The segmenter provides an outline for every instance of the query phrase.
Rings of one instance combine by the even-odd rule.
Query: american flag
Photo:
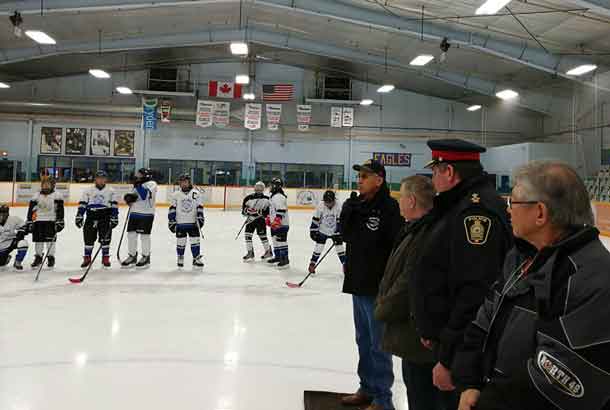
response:
[[[291,101],[293,97],[294,87],[290,84],[276,84],[274,85],[263,85],[263,101],[268,102],[282,102]]]

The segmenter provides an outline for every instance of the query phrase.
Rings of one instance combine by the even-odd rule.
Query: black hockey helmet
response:
[[[274,193],[281,191],[283,187],[283,181],[280,179],[282,178],[275,177],[277,178],[273,178],[271,182],[271,192]]]
[[[0,224],[4,224],[8,218],[9,214],[9,206],[5,204],[0,204]]]
[[[104,188],[105,187],[108,175],[107,174],[104,170],[98,170],[95,174],[95,186],[100,190]],[[98,179],[102,179],[103,180],[99,182],[101,183],[98,183]]]
[[[150,181],[153,179],[152,171],[148,168],[140,168],[137,172],[135,176],[136,177],[136,181],[142,183]]]
[[[190,175],[191,174],[185,173],[183,174],[181,174],[178,179],[178,183],[181,187],[183,191],[187,192],[191,190],[192,188],[192,179]],[[182,182],[186,182],[184,181],[188,182],[188,187],[182,187]]]
[[[40,192],[46,195],[48,195],[55,191],[56,182],[54,178],[50,176],[46,176],[41,179],[41,188]],[[47,188],[44,187],[47,186]]]
[[[336,199],[336,197],[335,192],[331,191],[332,190],[327,190],[323,195],[323,201],[324,203],[329,204],[335,203]]]
[[[107,178],[108,176],[108,174],[103,170],[98,170],[95,174],[95,178],[101,178],[99,177]]]

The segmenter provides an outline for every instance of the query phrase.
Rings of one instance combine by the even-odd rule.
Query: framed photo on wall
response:
[[[63,129],[55,127],[41,127],[41,139],[40,152],[44,154],[61,154],[62,149],[62,145]]]
[[[135,134],[135,130],[114,130],[114,155],[117,156],[134,157]]]
[[[110,156],[110,129],[91,129],[91,133],[90,154],[96,156]]]
[[[74,155],[86,155],[86,148],[87,128],[66,128],[66,137],[65,154]]]

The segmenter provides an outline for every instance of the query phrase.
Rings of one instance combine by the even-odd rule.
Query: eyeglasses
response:
[[[512,209],[514,204],[515,205],[522,204],[527,205],[531,205],[536,204],[541,201],[513,201],[511,197],[507,197],[507,204],[508,208]]]

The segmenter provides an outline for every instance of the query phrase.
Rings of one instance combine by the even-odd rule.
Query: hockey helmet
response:
[[[281,179],[276,177],[277,178],[273,178],[271,182],[271,192],[274,193],[279,192],[282,190],[283,186],[283,182]]]
[[[328,205],[334,205],[334,204],[336,201],[336,196],[334,192],[330,190],[327,190],[323,195],[323,202]]]
[[[46,195],[48,195],[55,191],[56,182],[54,178],[50,176],[46,176],[48,177],[43,177],[41,181],[41,190],[40,192]]]
[[[184,192],[187,192],[191,190],[193,186],[192,185],[192,180],[190,174],[186,173],[185,173],[178,178],[178,182],[181,188]],[[183,185],[183,183],[188,183],[187,185]]]
[[[254,189],[256,193],[263,193],[266,187],[264,183],[261,181],[259,181],[254,185]]]

